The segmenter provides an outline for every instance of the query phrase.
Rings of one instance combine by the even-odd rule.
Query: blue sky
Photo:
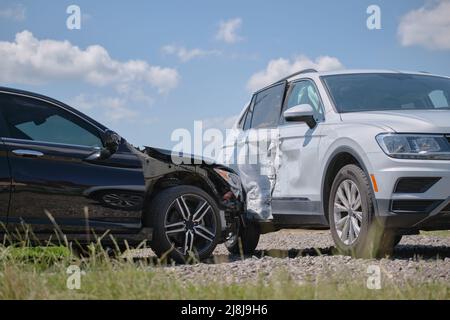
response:
[[[20,88],[45,94],[65,102],[83,111],[122,135],[135,145],[150,145],[170,148],[174,143],[169,138],[175,128],[193,129],[193,120],[204,120],[205,126],[223,127],[229,125],[249,98],[252,89],[299,66],[362,68],[383,68],[409,70],[424,70],[450,76],[450,4],[448,0],[435,1],[415,0],[381,1],[370,0],[326,1],[194,1],[43,1],[0,1],[0,85]],[[66,8],[73,3],[79,6],[83,17],[80,30],[69,30],[66,26]],[[381,30],[370,30],[366,27],[367,7],[373,3],[381,8]],[[21,45],[17,45],[17,34]]]

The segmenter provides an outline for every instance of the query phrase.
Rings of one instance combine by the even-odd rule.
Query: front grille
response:
[[[399,213],[417,213],[428,214],[442,202],[438,200],[393,200],[391,208],[392,212]]]
[[[442,178],[438,177],[408,177],[406,178],[401,178],[399,179],[395,188],[394,193],[423,193],[427,191]]]

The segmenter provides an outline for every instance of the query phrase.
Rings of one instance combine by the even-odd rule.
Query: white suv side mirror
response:
[[[315,119],[314,118],[314,111],[311,105],[307,104],[301,104],[292,107],[286,110],[283,114],[283,116],[287,122],[305,122],[311,129],[315,127],[317,123]]]

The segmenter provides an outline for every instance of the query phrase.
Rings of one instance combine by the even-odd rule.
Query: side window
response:
[[[253,115],[251,123],[251,128],[268,128],[277,126],[285,88],[285,83],[271,87],[263,91],[259,92],[256,96],[254,105],[253,110]]]
[[[237,126],[238,128],[243,129],[246,117],[248,110],[248,109],[247,107],[241,118],[239,121],[238,125]]]
[[[244,117],[245,118],[244,123],[243,130],[247,130],[250,129],[251,125],[252,118],[253,114],[253,110],[255,98],[255,96],[254,95],[250,104]]]
[[[9,130],[9,137],[18,139],[67,144],[97,147],[102,147],[102,142],[96,129],[76,116],[58,107],[36,99],[6,94],[0,96],[0,106]]]
[[[319,94],[316,89],[315,85],[309,80],[303,80],[292,84],[289,90],[287,99],[283,107],[283,112],[288,109],[294,106],[301,104],[309,104],[313,109],[315,114],[314,115],[317,120],[324,120],[323,107],[320,98]]]

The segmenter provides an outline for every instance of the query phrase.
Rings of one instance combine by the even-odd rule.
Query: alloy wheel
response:
[[[197,195],[190,194],[180,196],[173,201],[166,212],[164,228],[167,238],[181,254],[186,255],[190,252],[194,252],[200,254],[208,249],[215,241],[217,230],[217,221],[212,207],[207,200],[202,197]]]
[[[360,233],[362,223],[363,215],[361,200],[361,195],[356,183],[349,179],[348,179],[341,182],[341,183],[337,189],[334,200],[334,221],[335,229],[342,242],[346,245],[352,245],[357,240]]]

